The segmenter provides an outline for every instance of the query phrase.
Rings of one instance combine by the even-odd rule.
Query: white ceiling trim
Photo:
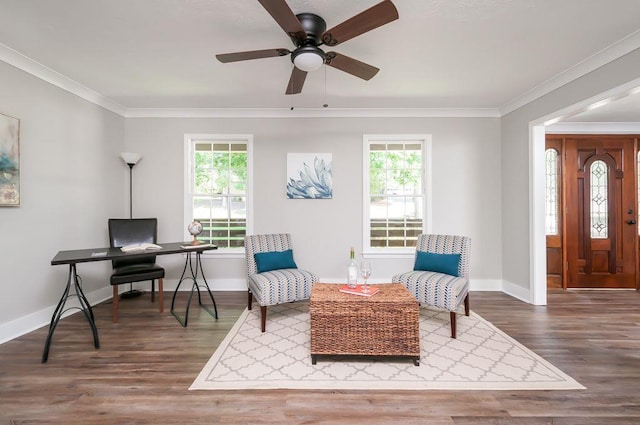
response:
[[[530,90],[499,108],[501,117],[539,98],[564,85],[596,69],[633,51],[640,48],[640,31],[636,31],[628,36],[595,54],[565,71],[546,81]]]
[[[419,117],[500,117],[498,109],[490,108],[480,108],[476,109],[464,108],[446,108],[442,109],[416,108],[379,109],[299,108],[290,109],[286,108],[275,109],[265,108],[257,108],[253,109],[239,108],[127,108],[67,77],[35,61],[5,45],[0,43],[0,60],[64,90],[126,118],[298,118],[321,117]]]
[[[494,117],[501,117],[554,90],[640,47],[640,30],[606,48],[564,72],[548,80],[508,103],[498,108],[389,108],[371,109],[307,108],[285,109],[257,108],[253,109],[237,108],[218,108],[204,109],[182,108],[127,108],[73,80],[55,71],[0,43],[0,60],[97,105],[126,118],[257,118],[358,117]]]
[[[99,93],[92,90],[61,74],[35,61],[5,45],[0,43],[0,60],[21,70],[88,101],[104,108],[119,115],[124,116],[126,108]]]
[[[128,108],[124,116],[128,118],[331,118],[335,117],[356,118],[428,118],[432,117],[463,118],[473,117],[488,118],[500,118],[498,109],[488,108],[469,109],[461,108],[444,108],[440,109],[430,108],[372,108],[368,109],[344,108],[239,108],[206,108],[198,109],[178,108],[174,109],[142,108]]]

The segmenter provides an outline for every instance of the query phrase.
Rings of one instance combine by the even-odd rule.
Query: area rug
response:
[[[266,333],[260,332],[260,309],[245,310],[193,383],[189,390],[287,389],[415,390],[554,390],[585,389],[579,383],[530,350],[525,347],[473,312],[468,317],[458,313],[457,326],[457,339],[450,338],[449,312],[421,308],[420,321],[421,354],[419,366],[414,366],[410,360],[396,359],[390,361],[383,359],[344,358],[323,360],[319,358],[316,365],[312,365],[310,355],[310,322],[308,301],[269,307]]]

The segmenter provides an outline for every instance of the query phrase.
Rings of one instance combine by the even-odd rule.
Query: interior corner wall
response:
[[[349,247],[354,246],[359,254],[362,250],[362,218],[363,134],[432,134],[433,174],[432,178],[433,198],[432,232],[468,235],[472,238],[471,279],[499,282],[501,266],[501,180],[500,123],[498,118],[128,118],[125,124],[125,148],[139,153],[144,157],[134,170],[135,215],[159,217],[159,240],[181,240],[185,237],[184,198],[184,134],[253,134],[254,190],[254,233],[287,232],[292,234],[296,261],[299,266],[314,271],[322,279],[344,281]],[[333,153],[333,198],[329,200],[286,199],[286,155],[290,153]],[[245,259],[205,259],[205,272],[214,289],[221,280],[238,282],[238,289],[246,289]],[[411,259],[374,259],[373,264],[373,281],[389,281],[393,274],[413,267]],[[182,269],[182,258],[159,258],[166,270],[168,282],[177,280]]]
[[[49,320],[66,284],[68,270],[67,266],[51,266],[50,262],[59,250],[98,247],[108,244],[107,217],[121,216],[125,210],[126,168],[118,155],[122,148],[124,127],[123,118],[5,63],[0,61],[0,113],[20,119],[20,207],[0,207],[0,291],[0,342],[11,338],[13,332],[23,333],[31,329],[15,329],[16,320],[31,317],[31,322],[40,326]],[[90,293],[109,285],[107,264],[94,264],[81,270],[84,292]]]
[[[501,120],[502,144],[502,213],[502,278],[506,288],[512,287],[511,293],[528,292],[531,284],[531,241],[530,230],[532,221],[531,200],[530,163],[530,123],[622,85],[640,77],[640,48],[627,54],[575,80],[504,116]],[[544,228],[536,230],[544,233]]]

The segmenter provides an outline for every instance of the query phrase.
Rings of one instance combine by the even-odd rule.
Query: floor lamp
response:
[[[130,186],[129,191],[130,219],[134,218],[133,217],[132,210],[132,170],[134,166],[138,163],[141,158],[141,154],[124,152],[119,155],[123,160],[129,167],[129,180]],[[142,292],[138,290],[134,290],[130,282],[130,290],[121,294],[121,298],[133,298],[142,295]]]

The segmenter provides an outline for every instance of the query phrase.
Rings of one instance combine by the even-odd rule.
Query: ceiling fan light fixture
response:
[[[316,46],[307,45],[295,50],[292,54],[292,61],[296,67],[302,71],[309,72],[317,70],[324,64],[325,58],[324,52]]]

